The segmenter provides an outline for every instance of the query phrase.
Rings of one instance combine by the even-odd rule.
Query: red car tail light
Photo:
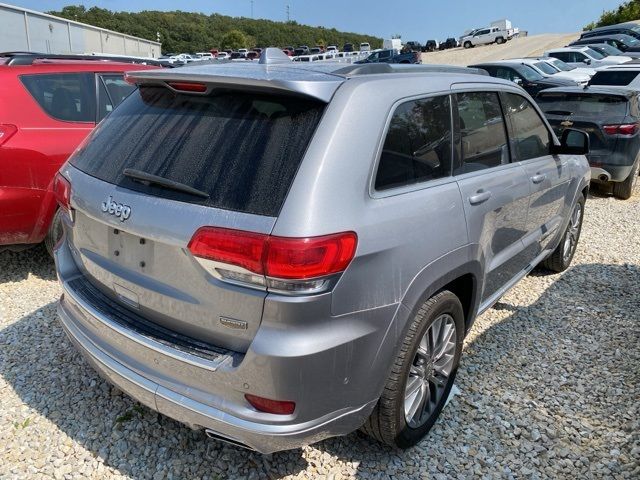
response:
[[[15,125],[9,124],[0,124],[0,146],[7,142],[17,131],[17,127]]]
[[[54,180],[53,189],[54,195],[59,205],[69,212],[70,208],[71,186],[67,179],[58,172]]]
[[[290,401],[283,401],[273,400],[249,394],[245,394],[245,398],[256,410],[267,413],[282,415],[289,415],[293,413],[295,409],[295,403]]]
[[[322,278],[344,271],[354,257],[357,245],[357,236],[353,231],[317,237],[299,238],[280,237],[215,227],[202,227],[195,234],[187,246],[194,256],[229,265],[241,267],[251,273],[215,268],[225,279],[264,287],[266,285],[276,290],[301,293],[318,290],[327,284]]]
[[[265,269],[267,276],[282,279],[307,279],[325,276],[344,271],[354,257],[357,241],[356,233],[346,232],[337,234],[310,238],[294,238],[270,237],[266,256]]]
[[[615,135],[617,134],[622,135],[634,135],[638,130],[638,124],[617,124],[615,125],[604,125],[603,129],[607,135]]]
[[[238,266],[255,273],[263,274],[263,259],[267,235],[222,228],[204,227],[199,229],[189,243],[188,248],[193,255],[199,257],[227,264]]]

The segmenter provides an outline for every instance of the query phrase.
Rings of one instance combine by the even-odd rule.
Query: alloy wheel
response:
[[[443,396],[453,369],[457,338],[456,323],[450,314],[443,314],[436,318],[434,322],[430,325],[420,342],[409,371],[405,387],[404,406],[405,419],[409,427],[416,429],[425,424],[436,410]]]
[[[566,263],[570,259],[574,252],[577,245],[582,219],[582,206],[580,203],[576,203],[570,219],[563,247],[563,259]]]

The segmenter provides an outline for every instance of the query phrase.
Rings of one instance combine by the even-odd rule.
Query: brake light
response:
[[[245,398],[256,410],[267,413],[282,415],[289,415],[293,413],[295,409],[295,403],[290,401],[283,401],[273,400],[249,394],[245,394]]]
[[[199,83],[185,82],[167,82],[168,85],[175,90],[187,92],[191,92],[202,93],[206,92],[207,88],[206,84]]]
[[[197,231],[189,243],[188,248],[193,255],[199,257],[241,267],[254,273],[263,274],[263,258],[267,235],[221,228],[203,227]]]
[[[0,124],[0,146],[7,142],[17,131],[17,127],[15,125],[9,124]]]
[[[617,124],[615,125],[604,125],[603,128],[604,132],[609,135],[634,135],[638,130],[638,124]]]
[[[322,278],[344,271],[354,257],[357,245],[357,236],[353,231],[317,237],[297,238],[280,237],[215,227],[202,227],[195,234],[188,245],[188,249],[194,256],[229,265],[241,267],[251,273],[220,268],[216,269],[225,279],[247,283],[256,284],[290,292],[300,292],[319,289],[327,283]]]
[[[270,237],[266,254],[265,273],[270,277],[285,279],[306,279],[325,276],[344,271],[353,258],[357,241],[356,235],[353,231],[339,234],[308,238],[294,238]]]
[[[71,186],[67,179],[57,172],[55,179],[54,178],[53,190],[56,200],[61,207],[68,211],[70,210],[70,206]]]

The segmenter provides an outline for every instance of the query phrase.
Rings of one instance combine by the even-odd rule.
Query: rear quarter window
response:
[[[48,115],[58,120],[72,122],[96,122],[96,101],[95,78],[93,73],[62,73],[60,74],[48,74],[22,75],[20,78],[24,86],[39,105]]]
[[[212,96],[177,94],[164,87],[142,87],[130,95],[94,130],[89,141],[84,144],[69,161],[75,167],[101,180],[133,190],[169,199],[247,213],[271,216],[277,216],[324,109],[324,104],[310,100],[252,93],[225,92]],[[187,185],[209,195],[208,199],[138,183],[123,175],[124,169],[134,169]]]
[[[398,106],[393,114],[385,140],[375,179],[375,190],[385,190],[432,180],[450,175],[452,159],[452,137],[450,100],[448,95],[406,102]]]

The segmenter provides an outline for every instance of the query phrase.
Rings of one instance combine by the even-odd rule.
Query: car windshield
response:
[[[518,69],[518,73],[522,75],[526,80],[531,82],[535,81],[539,81],[545,78],[540,74],[532,67],[528,65],[523,65],[522,68]]]
[[[600,52],[605,52],[609,55],[624,55],[624,52],[611,45],[607,44],[598,44],[597,46]]]
[[[553,75],[559,71],[553,67],[546,62],[542,61],[534,63],[535,66],[544,73],[549,75]]]
[[[558,70],[563,71],[569,71],[574,70],[577,68],[570,65],[569,65],[561,60],[549,57],[551,58],[549,60]]]
[[[608,116],[625,115],[627,110],[627,100],[624,96],[607,94],[598,94],[587,92],[542,92],[536,97],[536,101],[544,113],[563,115],[577,115],[590,116],[606,114]]]
[[[583,52],[587,55],[594,59],[599,60],[605,58],[604,55],[603,55],[596,51],[590,48],[588,48]]]
[[[628,35],[624,35],[623,38],[624,43],[625,43],[628,45],[633,46],[639,43],[640,41],[636,38],[632,36]]]

